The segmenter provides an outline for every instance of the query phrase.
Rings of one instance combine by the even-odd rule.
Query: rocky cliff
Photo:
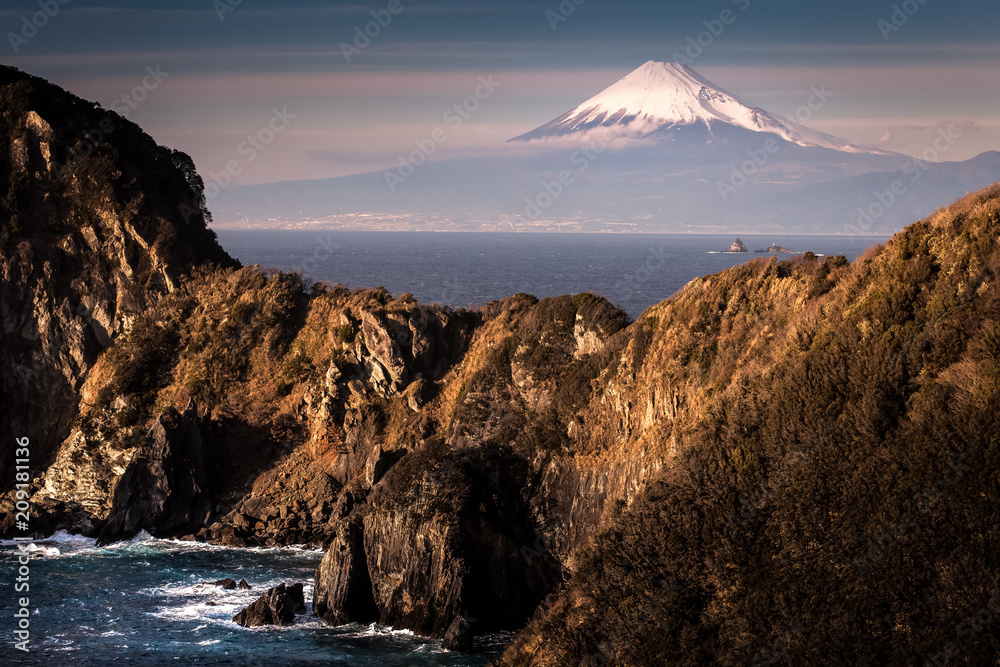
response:
[[[836,260],[753,263],[702,281],[646,313],[645,319],[659,318],[653,349],[671,337],[705,331],[697,322],[683,329],[664,328],[663,315],[700,293],[708,321],[731,318],[747,322],[749,338],[731,342],[726,326],[706,333],[700,359],[681,357],[677,366],[660,366],[661,382],[695,372],[710,389],[674,427],[677,449],[671,472],[651,481],[635,501],[578,554],[575,572],[504,655],[503,665],[696,664],[993,664],[1000,653],[1000,636],[994,627],[1000,600],[1000,532],[996,530],[1000,489],[1000,302],[1000,184],[909,227],[850,266]],[[776,308],[761,303],[761,295],[784,287],[792,305]],[[775,272],[748,293],[731,289],[761,271]]]
[[[587,294],[540,300],[522,293],[472,311],[421,305],[410,296],[324,285],[307,287],[298,276],[230,266],[203,228],[150,243],[136,221],[184,231],[156,193],[172,181],[198,205],[199,185],[185,162],[148,142],[132,163],[138,180],[145,160],[166,170],[155,182],[108,180],[108,227],[72,216],[58,234],[20,224],[20,216],[75,201],[72,188],[26,201],[3,249],[3,264],[52,274],[52,281],[3,276],[4,308],[20,307],[18,328],[4,339],[5,392],[24,391],[33,369],[50,380],[30,390],[65,409],[52,458],[34,476],[36,525],[81,531],[109,542],[140,531],[239,546],[312,543],[327,549],[316,573],[314,611],[331,624],[378,621],[462,644],[477,631],[528,626],[504,658],[510,664],[668,664],[672,662],[823,662],[825,640],[858,662],[875,649],[887,660],[914,661],[914,648],[946,637],[926,631],[979,603],[975,592],[999,583],[989,502],[996,498],[997,296],[1000,189],[983,192],[913,227],[852,265],[843,258],[761,259],[694,282],[635,322],[601,297]],[[96,314],[80,305],[93,285],[116,290],[114,316],[87,347],[16,333],[40,330],[66,337],[71,325],[93,333]],[[31,319],[16,295],[42,289]],[[57,272],[22,257],[62,256]],[[918,535],[935,549],[892,548]],[[934,599],[936,612],[919,611],[920,595]],[[160,202],[128,212],[121,201]],[[811,586],[836,602],[815,605]],[[100,228],[104,242],[93,247],[85,240]],[[66,349],[86,363],[65,365]],[[149,288],[133,295],[135,275]]]
[[[57,445],[66,437],[77,411],[80,385],[101,352],[141,312],[163,294],[176,288],[182,273],[203,262],[233,264],[207,228],[202,184],[188,156],[159,146],[138,127],[115,114],[8,66],[0,66],[0,285],[0,431],[32,438],[32,464],[40,469],[49,463]],[[9,458],[0,459],[0,473],[6,475]]]

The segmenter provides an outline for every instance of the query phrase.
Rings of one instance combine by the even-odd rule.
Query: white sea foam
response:
[[[38,539],[28,543],[28,549],[33,549],[39,551],[45,548],[59,550],[56,546],[49,545],[58,545],[63,547],[90,548],[96,544],[96,540],[78,535],[72,535],[64,531],[60,531],[47,538]],[[8,540],[0,540],[0,546],[15,546],[26,543],[24,541]],[[55,551],[51,555],[57,555]]]
[[[65,531],[59,531],[39,542],[54,543],[64,545],[76,546],[82,548],[88,548],[96,545],[96,539],[78,535],[71,534]]]
[[[346,632],[344,636],[353,637],[397,636],[406,636],[411,637],[415,634],[410,630],[403,629],[399,630],[388,626],[383,626],[376,623],[372,623],[361,630],[357,632]]]
[[[153,611],[147,612],[149,616],[171,621],[198,621],[204,624],[212,624],[229,623],[234,615],[245,605],[219,602],[214,606],[209,606],[200,600],[177,606],[162,606]]]
[[[57,547],[51,546],[46,546],[41,544],[31,543],[25,548],[26,552],[37,557],[52,557],[59,556],[61,553]]]

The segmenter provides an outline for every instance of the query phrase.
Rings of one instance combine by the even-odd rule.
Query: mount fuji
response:
[[[659,232],[888,234],[969,192],[1000,180],[1000,153],[989,152],[962,163],[934,163],[858,145],[773,114],[722,89],[683,64],[649,61],[611,86],[557,118],[474,157],[445,158],[354,176],[227,188],[209,203],[217,226],[298,227],[395,230],[543,231],[550,230]],[[812,94],[821,103],[824,90],[813,89]]]
[[[709,129],[722,124],[759,133],[771,133],[784,140],[800,146],[825,148],[854,153],[888,153],[864,149],[827,134],[813,130],[793,121],[779,118],[762,109],[749,104],[712,83],[684,64],[649,61],[613,85],[562,116],[532,131],[510,140],[511,142],[540,140],[590,132],[599,128],[616,130],[619,134],[639,138],[654,137],[687,127],[702,125]]]

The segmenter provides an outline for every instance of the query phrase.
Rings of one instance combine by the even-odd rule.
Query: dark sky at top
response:
[[[51,80],[83,96],[111,107],[147,79],[147,67],[168,73],[128,114],[161,142],[191,153],[201,169],[223,164],[244,136],[266,124],[276,106],[297,116],[267,154],[243,174],[244,183],[355,173],[392,165],[397,154],[434,129],[447,107],[474,91],[478,77],[491,75],[503,84],[453,139],[447,150],[477,150],[538,126],[583,101],[646,61],[695,55],[693,67],[722,87],[773,112],[793,115],[814,85],[825,85],[836,94],[808,124],[861,143],[919,154],[942,122],[961,122],[966,131],[947,159],[964,159],[984,150],[1000,148],[1000,4],[994,0],[924,1],[701,0],[653,2],[507,0],[503,2],[399,0],[399,13],[389,15],[390,0],[367,2],[282,2],[263,0],[88,1],[8,0],[0,14],[4,37],[2,61]],[[50,14],[35,35],[23,22],[47,6]],[[354,40],[367,25],[374,38]],[[373,10],[387,25],[371,24]],[[687,50],[698,39],[706,46]]]

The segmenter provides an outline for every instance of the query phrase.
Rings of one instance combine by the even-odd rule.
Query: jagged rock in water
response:
[[[375,601],[380,611],[380,622],[385,625],[411,628],[419,634],[440,636],[463,607],[469,603],[463,595],[470,573],[469,564],[465,558],[459,527],[447,516],[432,517],[425,520],[404,511],[368,515],[364,521],[364,538],[367,545],[368,570],[378,574],[372,578]]]
[[[115,485],[110,516],[98,539],[99,544],[105,544],[132,536],[144,529],[154,535],[165,535],[203,525],[210,515],[213,504],[210,477],[213,464],[211,443],[203,434],[196,408],[192,402],[183,415],[171,408],[162,414],[148,433],[146,442]]]
[[[741,239],[737,238],[730,247],[729,252],[734,253],[745,253],[749,251]]]
[[[259,598],[234,616],[233,621],[244,627],[257,627],[271,625],[285,626],[293,623],[297,604],[296,600],[288,593],[285,584],[281,584],[268,590]]]
[[[238,585],[239,590],[251,590],[252,587],[248,583],[245,579],[241,579]]]
[[[343,625],[351,622],[368,623],[379,619],[379,613],[374,600],[363,541],[363,531],[359,520],[340,524],[334,539],[316,570],[313,606],[313,612],[330,625]]]
[[[227,578],[212,582],[211,581],[211,585],[223,588],[225,590],[235,590],[237,587],[237,582],[233,579]]]
[[[442,647],[447,650],[452,651],[468,651],[472,646],[473,634],[471,621],[463,615],[458,615],[453,621],[446,631],[442,639]]]
[[[294,604],[293,609],[293,614],[302,614],[306,613],[307,609],[304,596],[304,583],[296,583],[294,584],[286,584],[286,593],[292,600]]]

